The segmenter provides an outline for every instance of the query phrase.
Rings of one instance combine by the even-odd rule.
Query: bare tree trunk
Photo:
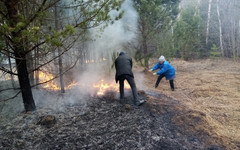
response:
[[[197,5],[197,16],[200,16],[200,8],[201,0],[198,0]],[[200,24],[198,24],[198,37],[200,37],[200,29],[199,31],[200,27]]]
[[[33,61],[32,52],[31,52],[26,55],[27,59],[27,64],[28,70],[33,70],[34,69],[33,66],[34,68],[33,64],[34,66]],[[32,73],[29,73],[29,79],[32,86],[34,83],[34,72],[30,72]]]
[[[12,58],[8,57],[9,67],[11,72],[12,72],[12,66],[11,59]],[[14,79],[13,75],[11,74],[10,77],[11,75],[11,79],[12,87],[15,88]]]
[[[36,109],[35,102],[34,102],[31,88],[30,84],[30,80],[29,80],[27,68],[26,55],[24,54],[23,47],[16,47],[15,51],[14,52],[16,58],[16,63],[18,75],[19,82],[22,94],[24,105],[26,112],[28,111],[32,111]]]
[[[60,81],[61,93],[65,93],[64,85],[63,78],[63,67],[62,60],[62,56],[59,56],[59,63],[58,61],[59,65],[59,73]],[[55,4],[55,26],[56,30],[59,30],[59,25],[57,8],[57,4]],[[58,54],[60,55],[61,54],[61,50],[58,46]]]
[[[13,46],[13,49],[15,57],[17,70],[18,74],[18,78],[21,91],[24,105],[26,112],[29,111],[34,111],[36,108],[32,93],[32,92],[29,79],[28,74],[26,59],[26,55],[24,51],[24,46],[21,44],[24,42],[18,41],[14,41],[12,42]],[[7,0],[6,2],[5,0],[5,5],[8,12],[8,19],[11,23],[11,26],[14,27],[17,25],[19,19],[18,14],[18,9],[17,5],[19,2],[19,0]],[[17,32],[12,32],[12,37],[19,38],[20,40],[22,36],[21,33]]]
[[[35,56],[35,61],[34,68],[37,68],[39,64],[39,48],[38,46],[35,50],[34,55],[35,55],[34,58]],[[39,84],[39,72],[37,69],[34,73],[35,77],[35,83],[36,85]],[[35,87],[38,88],[38,86]]]
[[[236,57],[236,47],[235,42],[236,44],[235,39],[235,23],[234,18],[231,19],[232,25],[231,34],[232,48],[232,54],[234,61]]]
[[[64,85],[63,78],[63,67],[62,60],[62,56],[59,56],[59,69],[60,79],[61,93],[65,93]],[[61,54],[61,50],[59,47],[58,50],[59,54]]]
[[[148,51],[147,42],[145,38],[143,41],[144,58],[144,63],[146,68],[147,67],[148,68],[149,66],[148,61],[148,57],[147,59],[148,55],[147,57]]]
[[[208,13],[207,25],[206,38],[206,46],[208,44],[209,32],[210,23],[211,15],[211,8],[212,0],[209,0]]]
[[[238,20],[238,41],[240,41],[240,20]],[[240,43],[238,42],[237,55],[239,59],[240,56]]]
[[[143,42],[142,40],[143,44],[142,42],[143,49],[144,63],[145,67],[149,68],[147,67],[149,67],[147,55],[148,55],[148,49],[147,42],[146,27],[145,28],[146,24],[147,23],[143,22],[142,31],[141,30],[142,34],[142,36],[143,40],[142,38]]]
[[[197,7],[196,5],[197,11],[197,15],[200,16],[200,10],[201,0],[197,0]]]
[[[220,46],[222,57],[224,57],[223,43],[222,34],[222,26],[220,14],[219,7],[219,0],[217,0],[217,12],[218,16],[219,28],[219,34]]]
[[[232,50],[232,54],[234,61],[236,58],[236,41],[235,37],[236,39],[235,35],[236,31],[235,33],[236,29],[235,24],[235,7],[233,6],[237,6],[235,4],[235,0],[232,0],[230,3],[231,8],[232,12],[231,10],[232,13],[231,18],[231,36]]]
[[[6,43],[8,53],[9,51],[8,56],[8,60],[10,71],[13,72],[12,69],[12,64],[10,55],[9,44],[7,41]],[[15,88],[14,79],[13,75],[11,73],[10,77],[11,75],[11,79],[12,87]]]

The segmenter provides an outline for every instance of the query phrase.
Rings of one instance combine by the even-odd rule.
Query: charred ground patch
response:
[[[77,104],[65,106],[65,110],[56,112],[48,108],[39,108],[38,111],[31,114],[21,114],[16,118],[7,124],[1,125],[0,138],[0,148],[3,149],[226,149],[225,141],[220,138],[214,136],[214,131],[208,123],[204,114],[194,116],[190,116],[198,112],[188,110],[184,105],[173,99],[157,93],[140,91],[139,93],[142,99],[148,100],[145,104],[139,107],[132,105],[131,97],[125,98],[125,104],[120,104],[117,99],[114,93],[108,93],[100,97],[89,97],[87,105]],[[49,127],[45,122],[41,124],[43,117],[48,118],[53,118],[54,122]],[[233,145],[227,148],[233,148]],[[203,125],[203,128],[198,127]]]

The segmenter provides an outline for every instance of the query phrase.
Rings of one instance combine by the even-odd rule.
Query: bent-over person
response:
[[[153,73],[153,75],[159,75],[155,85],[155,88],[157,88],[162,78],[165,77],[167,81],[168,79],[169,81],[172,92],[173,91],[175,90],[174,85],[174,78],[176,77],[175,74],[175,68],[167,61],[166,61],[164,56],[160,56],[159,61],[153,68],[148,71],[154,71],[160,69],[158,72]]]
[[[138,96],[136,85],[134,80],[134,76],[132,70],[132,58],[127,55],[123,52],[120,52],[120,53],[116,60],[115,59],[115,63],[116,75],[115,76],[116,84],[119,80],[120,102],[122,103],[124,99],[124,80],[127,80],[131,88],[134,100],[134,104],[139,106],[140,105],[144,103],[144,100],[140,100]]]

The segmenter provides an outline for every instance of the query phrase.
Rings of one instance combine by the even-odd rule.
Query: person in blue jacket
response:
[[[174,91],[174,84],[173,80],[175,77],[175,68],[167,61],[166,61],[164,56],[160,56],[159,61],[153,68],[148,71],[154,71],[158,69],[161,69],[157,72],[153,73],[153,75],[159,75],[158,79],[157,80],[155,86],[155,88],[157,88],[162,78],[165,77],[167,81],[168,79],[171,87],[171,90]]]

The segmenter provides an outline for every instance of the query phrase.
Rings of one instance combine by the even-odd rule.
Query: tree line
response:
[[[171,19],[171,24],[167,24],[165,29],[159,29],[159,31],[154,33],[155,37],[151,39],[148,43],[148,47],[152,47],[154,54],[160,55],[162,54],[168,57],[174,57],[181,58],[185,60],[194,59],[206,58],[213,57],[224,57],[231,58],[235,60],[239,59],[240,55],[240,47],[239,43],[240,33],[240,15],[239,17],[240,5],[239,0],[194,0],[190,1],[186,0],[179,1],[174,1],[172,4],[171,14],[168,14],[168,16],[176,16]],[[151,17],[153,15],[149,15],[148,19],[156,19]],[[142,48],[144,45],[142,42]],[[155,8],[157,7],[155,4]],[[154,39],[156,42],[154,43]]]

